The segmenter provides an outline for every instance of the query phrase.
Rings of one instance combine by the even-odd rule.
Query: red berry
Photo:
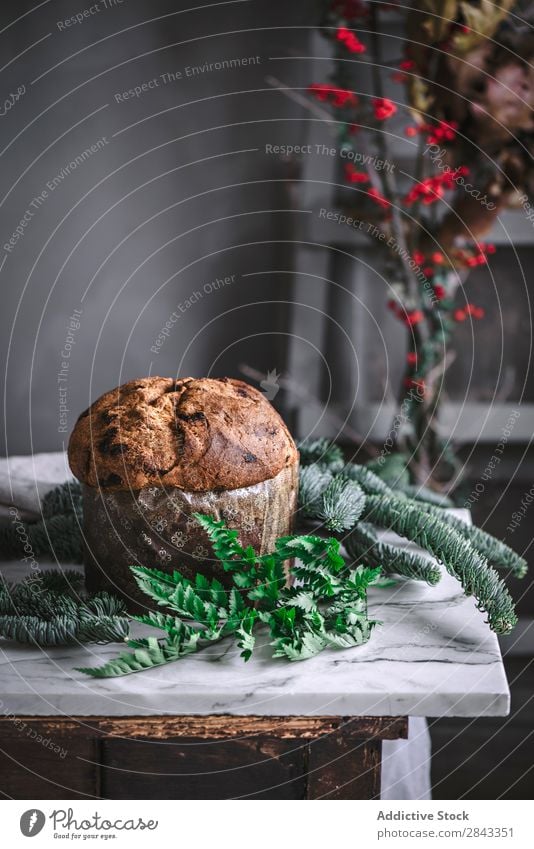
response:
[[[406,314],[406,323],[410,326],[414,325],[421,322],[423,320],[424,316],[421,310],[414,310]]]
[[[371,101],[374,108],[375,117],[379,120],[385,120],[394,115],[397,111],[397,107],[389,98],[375,98]]]

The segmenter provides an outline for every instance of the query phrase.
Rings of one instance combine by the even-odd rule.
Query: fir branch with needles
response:
[[[220,582],[197,573],[193,582],[179,572],[167,573],[144,567],[131,567],[136,582],[146,595],[165,610],[134,617],[137,622],[165,631],[166,637],[153,637],[127,641],[128,651],[98,668],[83,668],[79,670],[93,677],[115,677],[162,665],[179,659],[225,637],[233,636],[244,660],[248,660],[255,650],[256,626],[266,626],[274,657],[281,657],[294,661],[307,659],[327,648],[342,648],[361,645],[369,639],[374,623],[367,616],[367,588],[379,579],[380,569],[361,566],[347,568],[337,539],[312,536],[286,536],[278,539],[273,552],[258,556],[251,547],[244,548],[239,544],[237,532],[208,516],[196,515],[197,519],[211,540],[213,552],[234,585],[228,590]],[[288,568],[299,585],[288,585]]]
[[[306,480],[300,499],[301,507],[305,515],[322,523],[329,522],[329,529],[345,540],[349,555],[368,565],[380,565],[385,573],[391,572],[435,584],[439,579],[438,568],[423,556],[380,543],[373,527],[391,530],[415,544],[431,555],[459,580],[466,594],[474,596],[480,609],[486,612],[489,626],[498,633],[508,633],[517,622],[513,602],[506,586],[493,567],[504,569],[520,578],[526,574],[526,562],[505,544],[478,528],[470,526],[436,504],[424,489],[414,492],[404,485],[397,491],[369,468],[350,462],[325,474],[324,466],[313,462],[308,463],[306,454],[301,474]],[[346,479],[357,483],[358,490],[345,489],[342,507],[337,514],[329,496],[338,481],[342,484]],[[361,519],[348,528],[344,519],[352,509]],[[322,455],[328,454],[327,446],[321,445]],[[366,496],[362,510],[361,492]],[[313,499],[306,500],[307,493],[313,493]],[[336,528],[336,518],[341,525]]]
[[[302,465],[319,464],[330,470],[338,470],[344,466],[343,452],[340,447],[325,438],[319,438],[301,441],[298,446]]]
[[[60,562],[83,563],[83,543],[81,531],[82,523],[82,497],[80,484],[73,480],[55,487],[45,495],[41,503],[41,519],[34,521],[24,521],[17,519],[0,525],[0,556],[6,559],[18,559],[25,553],[24,546],[29,544],[34,558],[49,558]]]
[[[456,531],[450,524],[433,515],[421,511],[420,504],[389,496],[367,496],[364,512],[365,519],[383,528],[387,528],[412,541],[435,556],[451,574],[458,578],[466,595],[473,595],[477,600],[477,606],[486,613],[491,628],[498,633],[505,634],[512,630],[517,622],[512,599],[503,582],[469,540]]]
[[[397,546],[391,545],[380,541],[375,530],[365,522],[359,522],[344,541],[348,554],[357,561],[380,567],[385,574],[395,574],[411,579],[425,582],[431,586],[435,586],[441,580],[441,571],[437,564],[423,555],[415,552],[409,552]]]

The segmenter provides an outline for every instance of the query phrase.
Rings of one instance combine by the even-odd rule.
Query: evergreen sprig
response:
[[[378,579],[380,569],[361,566],[348,570],[341,555],[339,540],[311,536],[289,536],[278,539],[272,553],[258,556],[251,547],[244,548],[239,544],[237,532],[227,529],[223,523],[206,516],[196,515],[197,519],[210,538],[215,555],[234,585],[228,590],[216,579],[208,579],[198,572],[193,582],[176,570],[171,574],[143,567],[130,567],[138,586],[165,611],[148,613],[134,618],[141,623],[165,631],[166,637],[126,641],[132,652],[126,652],[101,667],[78,670],[95,677],[115,677],[172,662],[226,636],[233,635],[245,661],[251,657],[255,647],[255,627],[261,624],[267,626],[274,657],[284,657],[292,661],[308,659],[328,647],[341,648],[360,645],[368,640],[374,623],[367,616],[367,587]],[[288,561],[299,558],[291,568],[299,586],[287,586]]]
[[[299,474],[299,501],[303,516],[315,516],[321,507],[321,498],[323,493],[326,489],[333,479],[332,473],[326,468],[317,464],[302,467]]]
[[[502,634],[508,633],[517,622],[513,602],[503,582],[469,541],[454,529],[450,524],[431,514],[422,512],[420,504],[389,496],[368,496],[363,514],[365,519],[381,527],[389,529],[414,542],[435,556],[451,574],[458,578],[466,594],[475,596],[478,608],[487,612],[488,622],[493,630]]]
[[[297,445],[300,453],[300,461],[302,466],[312,465],[317,463],[333,471],[339,471],[344,465],[343,453],[340,447],[325,438],[319,438],[304,440]]]
[[[106,643],[124,640],[128,636],[129,622],[123,602],[114,596],[104,592],[88,597],[82,592],[83,575],[71,570],[66,572],[47,571],[32,575],[21,582],[13,585],[4,583],[0,585],[0,636],[19,642],[42,646],[66,645],[80,643]]]
[[[497,539],[477,526],[467,524],[457,517],[430,504],[421,504],[421,509],[452,526],[461,536],[470,541],[492,566],[509,571],[516,577],[521,578],[525,577],[528,567],[526,560],[503,542]]]
[[[76,481],[70,481],[54,488],[46,494],[41,503],[41,519],[32,522],[28,521],[21,522],[26,537],[21,537],[20,529],[12,521],[1,523],[0,528],[0,555],[6,559],[19,559],[29,552],[23,547],[29,543],[34,558],[50,558],[60,562],[83,563],[83,543],[81,531],[82,521],[82,497],[80,484]]]
[[[358,560],[380,568],[387,574],[396,574],[415,580],[423,581],[432,586],[436,585],[441,579],[441,571],[438,565],[423,555],[416,552],[409,552],[397,546],[387,544],[381,541],[372,527],[364,522],[359,522],[345,540],[345,546],[349,555]]]
[[[365,494],[359,485],[354,481],[341,476],[333,479],[321,494],[317,516],[323,520],[327,530],[334,532],[340,532],[352,528],[360,517],[365,505]]]
[[[426,487],[412,484],[397,487],[397,490],[403,493],[413,500],[437,506],[443,508],[450,508],[454,507],[453,501],[446,495],[432,490]]]

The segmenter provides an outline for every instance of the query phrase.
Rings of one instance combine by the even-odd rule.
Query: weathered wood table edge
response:
[[[81,799],[85,798],[146,799],[233,799],[237,798],[311,800],[380,799],[382,741],[408,738],[408,717],[279,716],[217,715],[137,716],[111,717],[13,716],[0,718],[0,757],[3,798],[28,799]],[[198,772],[198,765],[204,762],[204,772]]]

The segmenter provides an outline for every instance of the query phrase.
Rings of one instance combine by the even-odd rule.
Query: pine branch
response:
[[[353,526],[361,514],[365,498],[363,490],[356,481],[343,474],[335,477],[322,465],[316,464],[301,469],[299,479],[299,502],[303,516],[315,517],[323,521],[327,530],[334,532],[340,532]]]
[[[317,515],[325,524],[327,530],[337,533],[352,528],[362,514],[365,504],[365,493],[355,481],[342,477],[338,477],[331,482],[322,494]]]
[[[21,522],[35,558],[42,557],[56,559],[61,562],[83,563],[82,537],[80,530],[82,519],[82,504],[81,487],[75,480],[56,487],[46,494],[41,505],[43,518],[35,522]],[[19,530],[11,523],[0,525],[0,555],[6,559],[18,559],[28,553],[23,549],[27,541],[22,539]]]
[[[365,466],[354,464],[347,464],[342,471],[343,476],[357,482],[366,494],[377,495],[392,493],[390,487],[377,475]]]
[[[408,458],[402,453],[396,452],[391,454],[379,457],[367,463],[366,468],[374,473],[391,488],[398,489],[410,485],[410,472],[408,468]]]
[[[478,558],[479,568],[478,592],[470,592],[469,573],[463,573],[459,566],[454,573],[461,579],[467,594],[475,594],[479,600],[479,606],[487,612],[491,626],[496,630],[502,628],[511,629],[516,620],[510,596],[502,583],[494,583],[498,578],[486,560],[519,576],[525,575],[526,562],[507,546],[479,529],[467,525],[435,505],[428,503],[429,493],[423,490],[423,500],[409,499],[407,492],[393,490],[381,479],[367,468],[356,464],[348,464],[329,482],[322,466],[310,466],[305,469],[304,497],[310,499],[301,504],[304,514],[324,521],[327,517],[329,529],[336,533],[353,528],[353,535],[348,545],[352,555],[374,565],[382,565],[385,571],[392,572],[425,581],[432,585],[438,582],[441,574],[438,568],[421,555],[404,551],[377,541],[371,546],[363,542],[362,533],[354,532],[361,526],[356,521],[350,524],[350,515],[345,512],[346,505],[343,497],[327,503],[328,511],[324,511],[324,500],[326,492],[338,489],[340,481],[349,479],[358,483],[367,497],[363,518],[368,516],[369,505],[372,499],[382,498],[396,503],[396,509],[413,517],[430,515],[452,527],[462,539],[468,543],[468,549],[472,556]],[[417,542],[424,548],[435,554],[430,541],[423,535]],[[498,609],[503,611],[503,622],[499,621]],[[445,564],[450,572],[453,563],[449,560]],[[492,601],[492,592],[497,597]]]
[[[459,579],[466,594],[475,596],[478,608],[486,612],[490,626],[495,632],[503,634],[508,633],[517,622],[512,600],[504,584],[497,574],[467,540],[448,523],[427,513],[422,512],[420,504],[415,505],[407,500],[386,496],[368,496],[363,515],[365,519],[384,528],[388,528],[409,539],[430,552],[441,562],[450,573]]]
[[[298,447],[300,454],[300,460],[301,466],[308,466],[312,464],[318,463],[331,471],[338,471],[344,466],[343,454],[339,446],[325,438],[319,438],[314,440],[310,439],[299,443]]]
[[[455,529],[464,539],[469,540],[472,544],[488,561],[491,565],[499,569],[508,570],[517,578],[524,578],[528,569],[527,561],[504,543],[476,526],[467,524],[457,517],[428,504],[421,504],[421,509],[427,513],[445,522]]]
[[[423,486],[415,485],[404,485],[396,488],[396,490],[401,492],[411,499],[416,501],[430,504],[444,509],[454,507],[453,501],[443,493],[438,493]]]
[[[41,646],[64,645],[93,642],[102,643],[122,641],[128,636],[129,621],[126,615],[124,603],[119,599],[107,593],[99,593],[86,599],[81,593],[80,580],[82,576],[76,572],[55,573],[50,571],[29,577],[20,583],[12,585],[3,584],[0,588],[0,636],[20,642]]]
[[[49,518],[53,515],[75,513],[81,520],[83,510],[81,486],[77,481],[73,479],[53,488],[43,498],[41,507],[43,518]]]
[[[80,520],[75,513],[53,515],[34,523],[22,523],[34,558],[47,558],[56,559],[60,562],[83,563],[83,556],[82,537],[80,531]],[[22,541],[21,536],[11,524],[0,525],[0,555],[5,559],[18,559],[27,554],[24,548],[26,540]]]
[[[333,479],[332,473],[325,467],[318,464],[312,464],[312,465],[301,467],[299,473],[299,502],[303,516],[316,516],[320,508],[322,495]]]

